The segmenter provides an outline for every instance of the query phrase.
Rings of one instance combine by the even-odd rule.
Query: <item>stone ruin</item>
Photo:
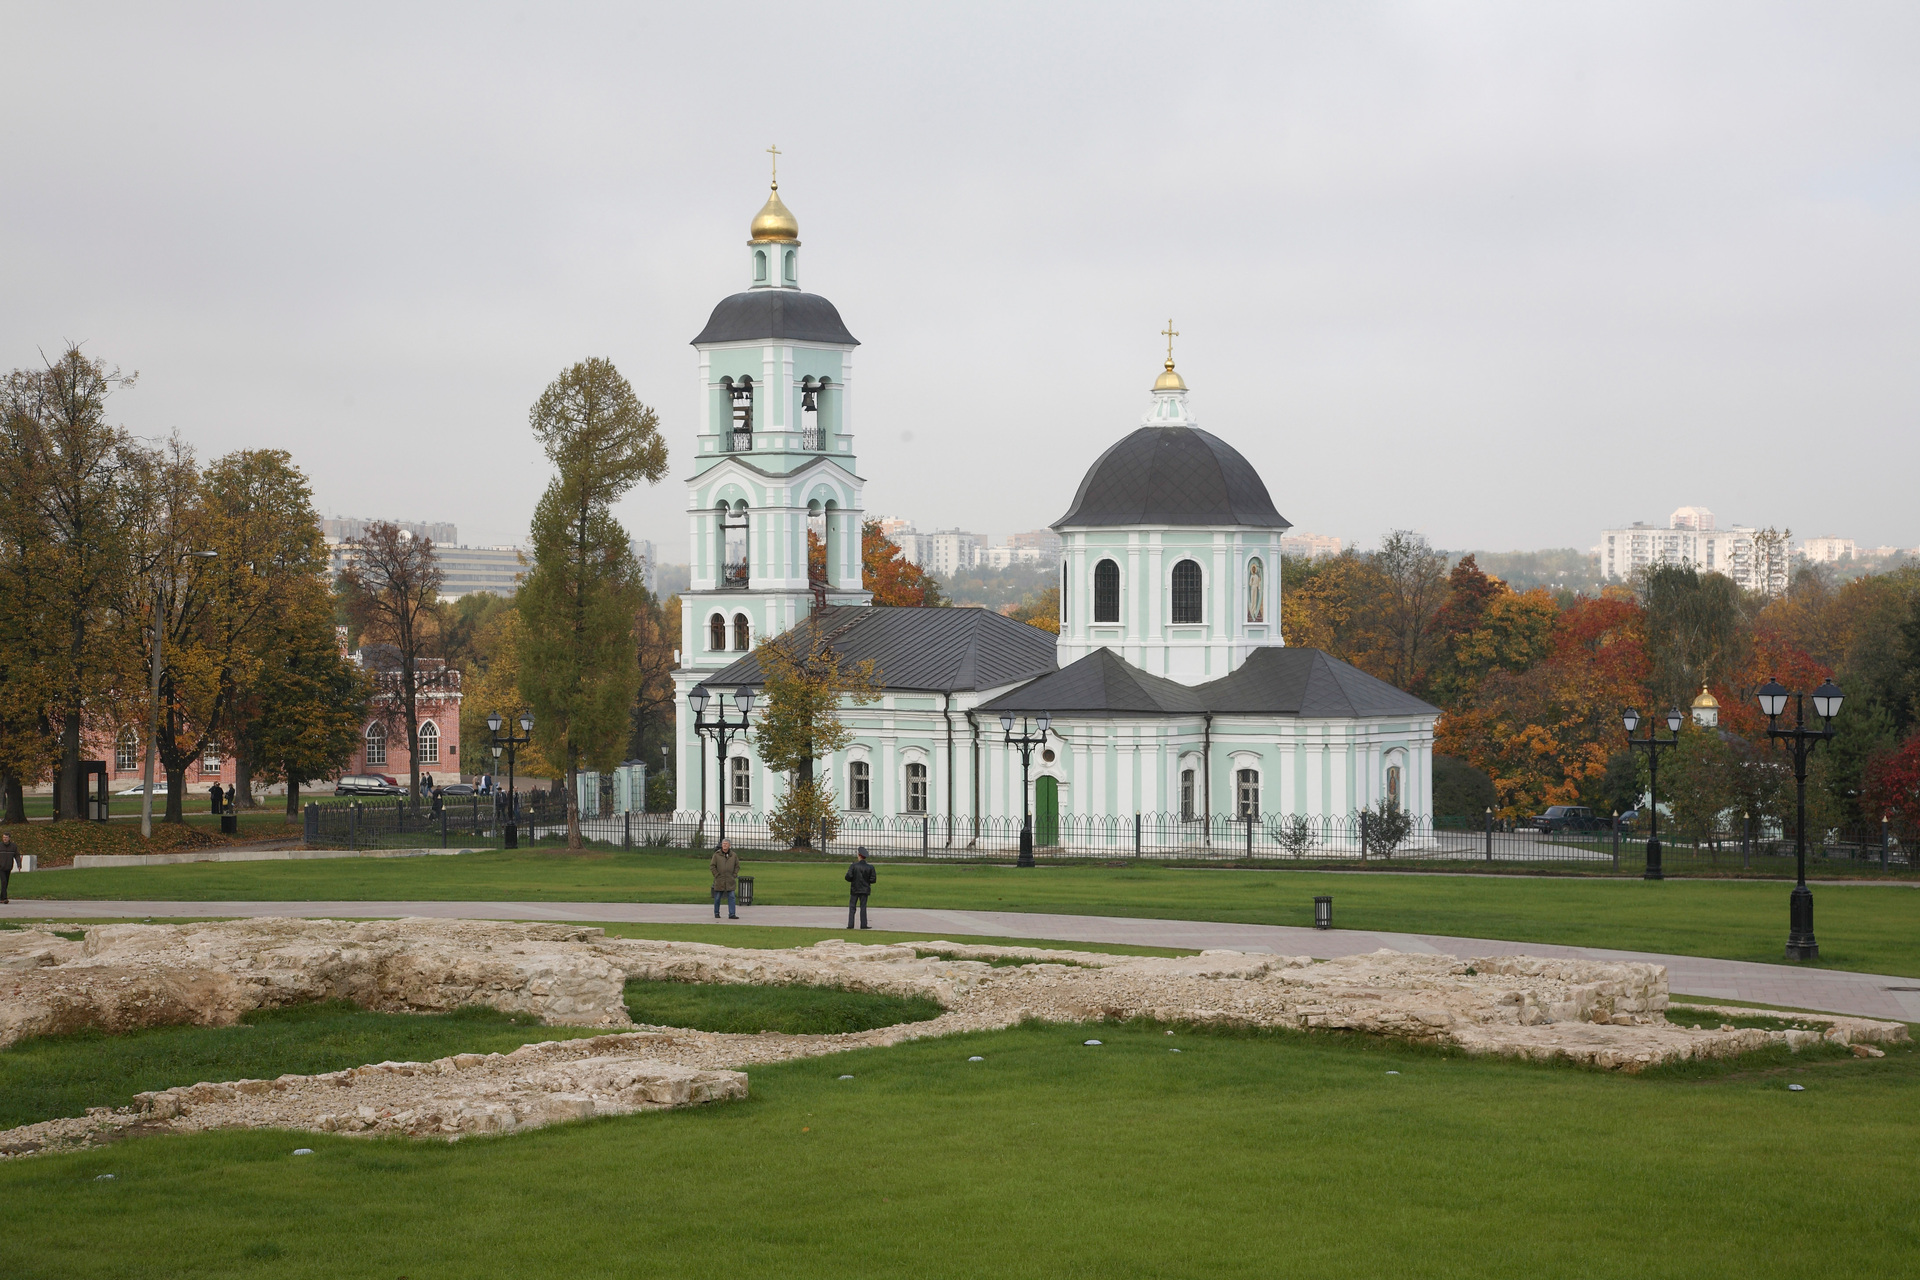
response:
[[[20,1038],[95,1028],[111,1032],[168,1024],[230,1025],[252,1010],[340,998],[383,1012],[439,1012],[473,1004],[540,1017],[546,1024],[606,1028],[606,1035],[528,1045],[508,1054],[461,1054],[429,1063],[383,1063],[313,1076],[198,1084],[138,1095],[132,1106],[0,1132],[0,1156],[85,1144],[123,1134],[242,1126],[446,1138],[743,1097],[749,1086],[739,1067],[1015,1025],[1028,1019],[1071,1023],[1145,1018],[1172,1023],[1368,1033],[1492,1054],[1634,1072],[1679,1060],[1726,1057],[1773,1045],[1848,1044],[1862,1057],[1909,1036],[1903,1023],[1791,1013],[1792,1030],[1672,1025],[1664,966],[1509,956],[1461,959],[1387,951],[1327,961],[1225,950],[1168,958],[932,941],[872,946],[833,941],[783,951],[607,937],[599,927],[427,919],[367,922],[266,919],[175,925],[101,925],[70,941],[53,924],[0,933],[0,1051]],[[725,1035],[670,1028],[633,1029],[622,995],[630,979],[834,987],[935,1000],[946,1012],[931,1020],[841,1036]],[[1725,1017],[1768,1011],[1686,1006]]]

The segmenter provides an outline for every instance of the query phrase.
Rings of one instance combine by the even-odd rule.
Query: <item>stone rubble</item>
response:
[[[1800,1029],[1689,1028],[1667,1022],[1667,975],[1663,966],[1502,956],[1467,959],[1386,951],[1329,961],[1229,951],[1160,958],[933,941],[871,946],[836,940],[784,951],[609,937],[591,926],[431,920],[349,922],[266,919],[171,926],[95,925],[81,943],[55,937],[56,925],[0,933],[0,1042],[92,1026],[111,1031],[168,1023],[229,1024],[251,1009],[340,997],[382,1011],[441,1011],[472,1004],[536,1014],[549,1024],[631,1028],[622,989],[629,979],[772,985],[805,984],[932,999],[947,1011],[935,1019],[842,1036],[727,1035],[658,1027],[526,1046],[509,1054],[462,1054],[430,1063],[383,1063],[320,1075],[198,1084],[139,1095],[132,1106],[0,1132],[0,1157],[85,1144],[142,1132],[248,1127],[444,1138],[510,1132],[577,1118],[691,1105],[746,1096],[744,1066],[1012,1026],[1029,1019],[1076,1023],[1147,1018],[1162,1022],[1371,1033],[1494,1055],[1563,1060],[1628,1072],[1679,1060],[1730,1056],[1773,1045],[1847,1044],[1861,1057],[1909,1036],[1899,1022],[1687,1005],[1726,1017],[1762,1014],[1798,1021]]]

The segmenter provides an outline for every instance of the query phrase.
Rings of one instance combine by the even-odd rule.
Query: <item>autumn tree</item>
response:
[[[557,471],[536,509],[532,530],[534,560],[516,599],[522,624],[520,686],[535,710],[536,733],[545,753],[564,762],[567,780],[568,848],[579,849],[578,775],[583,763],[611,768],[626,742],[639,679],[634,622],[642,607],[644,588],[629,537],[611,511],[614,503],[642,479],[655,484],[666,472],[667,452],[654,411],[642,404],[611,362],[597,357],[575,365],[549,385],[531,410],[531,426]]]
[[[428,669],[429,660],[439,656],[439,592],[445,577],[437,564],[431,539],[415,535],[393,523],[382,521],[368,525],[361,537],[351,541],[348,561],[336,585],[349,618],[358,631],[363,649],[370,643],[389,647],[391,667],[380,672],[376,710],[403,726],[409,747],[418,747],[421,695],[439,676]],[[417,805],[419,797],[419,752],[409,749],[409,800]]]
[[[262,654],[250,688],[256,702],[240,746],[252,778],[266,784],[285,783],[288,820],[299,815],[301,782],[344,772],[359,747],[374,687],[367,675],[340,651],[333,634],[331,609],[325,597],[298,600],[291,606],[296,612],[281,620],[278,642]]]
[[[1028,594],[1016,605],[1008,606],[1004,611],[1006,615],[1016,620],[1057,635],[1059,631],[1059,587],[1056,585]]]
[[[208,567],[210,640],[219,661],[223,728],[235,762],[234,787],[239,805],[252,807],[253,768],[263,758],[250,741],[255,724],[263,714],[274,714],[260,683],[269,664],[284,667],[288,652],[337,653],[326,580],[327,553],[309,484],[285,450],[241,450],[215,460],[205,471],[202,484],[206,546],[217,553]]]
[[[770,768],[788,773],[788,786],[769,822],[775,836],[796,845],[808,844],[812,833],[824,829],[830,839],[838,824],[837,796],[814,779],[815,760],[847,746],[854,734],[839,716],[842,706],[870,704],[881,694],[880,676],[872,659],[852,663],[837,653],[815,617],[783,636],[762,642],[754,652],[763,680],[764,704],[754,730],[754,741],[761,760]]]
[[[10,453],[11,491],[32,505],[26,514],[42,544],[37,560],[43,578],[34,604],[60,632],[58,643],[43,654],[47,698],[43,712],[57,740],[56,818],[83,817],[81,761],[83,720],[91,692],[120,684],[117,606],[130,595],[124,580],[132,567],[126,539],[135,527],[128,517],[124,480],[131,444],[125,432],[107,421],[108,401],[117,391],[132,387],[137,376],[86,356],[72,344],[57,359],[7,375],[3,395]]]
[[[122,669],[130,677],[95,700],[100,710],[117,694],[127,721],[133,708],[144,704],[151,735],[149,747],[167,775],[165,822],[182,823],[186,773],[221,738],[223,671],[221,648],[211,618],[213,603],[209,523],[201,474],[190,448],[177,435],[156,448],[131,450],[121,483],[131,508],[139,513],[130,533],[130,551],[139,571],[121,578],[129,590],[119,609],[124,618],[137,619],[146,604],[145,626],[127,626],[122,633]],[[130,673],[152,665],[146,699],[134,703],[130,692],[140,684]],[[154,663],[153,631],[159,629],[158,663]]]
[[[906,559],[900,547],[881,530],[878,519],[868,518],[862,523],[862,587],[873,594],[872,604],[884,605],[938,607],[950,603],[942,593],[938,582],[917,565]]]
[[[485,720],[496,711],[507,722],[510,732],[522,714],[534,712],[533,704],[521,691],[520,639],[524,628],[518,610],[510,607],[492,614],[473,640],[468,665],[462,667],[461,740],[468,745],[469,759],[484,760],[490,736]],[[517,748],[515,766],[526,777],[557,777],[562,771],[541,753],[538,742]],[[492,766],[482,764],[468,772],[487,772]]]
[[[1434,657],[1434,623],[1447,599],[1446,555],[1433,549],[1424,536],[1409,530],[1395,530],[1384,540],[1381,549],[1368,557],[1380,594],[1373,607],[1375,673],[1403,690],[1421,689]]]
[[[1751,632],[1745,624],[1740,588],[1730,579],[1717,573],[1702,574],[1692,565],[1661,564],[1646,571],[1641,588],[1645,610],[1645,630],[1651,666],[1649,678],[1651,696],[1659,706],[1686,706],[1703,685],[1725,685],[1742,665]]]
[[[27,406],[14,402],[11,382],[0,400],[0,823],[25,823],[24,787],[44,779],[57,757],[57,739],[50,713],[58,691],[53,676],[64,646],[61,619],[56,607],[58,551],[47,534],[38,425]]]
[[[678,597],[662,601],[643,587],[634,625],[638,678],[631,714],[628,754],[657,769],[661,757],[659,748],[672,743],[675,727],[676,695],[672,675],[680,633],[680,602]]]

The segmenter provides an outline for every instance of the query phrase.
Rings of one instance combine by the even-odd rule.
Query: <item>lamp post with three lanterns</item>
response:
[[[1014,714],[1004,711],[1000,716],[1006,743],[1020,750],[1022,761],[1023,824],[1021,830],[1017,865],[1023,867],[1035,867],[1029,779],[1031,754],[1035,748],[1045,743],[1050,728],[1051,712],[1041,712],[1037,718],[1037,732],[1030,732],[1030,727],[1025,717],[1021,717],[1021,733],[1016,735],[1013,731]]]
[[[1657,766],[1660,750],[1673,748],[1679,741],[1678,734],[1683,722],[1682,712],[1677,706],[1670,709],[1665,718],[1672,736],[1664,739],[1656,737],[1656,725],[1649,720],[1647,736],[1637,740],[1632,736],[1640,721],[1639,713],[1633,708],[1626,709],[1622,717],[1630,748],[1647,750],[1649,758],[1649,797],[1650,833],[1646,849],[1646,863],[1643,879],[1663,880],[1662,849],[1658,839]]]
[[[503,848],[517,848],[517,793],[515,789],[515,761],[516,747],[530,743],[534,719],[531,713],[522,713],[518,719],[521,734],[515,735],[510,731],[503,737],[501,730],[505,722],[498,712],[491,712],[485,720],[491,735],[489,749],[496,762],[504,750],[508,761],[509,785],[507,792]]]
[[[696,733],[713,736],[716,748],[718,799],[716,806],[718,817],[718,833],[716,845],[725,839],[728,778],[726,774],[727,744],[733,737],[742,735],[747,731],[755,699],[754,690],[743,686],[735,689],[733,699],[740,713],[738,721],[729,720],[726,714],[724,691],[712,698],[716,717],[710,721],[704,716],[711,696],[704,686],[693,689],[687,697],[695,715]]]
[[[1824,723],[1820,730],[1805,728],[1803,693],[1791,693],[1772,678],[1756,692],[1759,707],[1768,718],[1768,738],[1790,743],[1796,783],[1796,842],[1797,882],[1790,898],[1790,931],[1784,954],[1788,960],[1809,960],[1819,958],[1813,923],[1813,900],[1805,878],[1806,849],[1805,828],[1806,817],[1805,786],[1808,755],[1815,744],[1835,737],[1832,721],[1839,712],[1843,699],[1842,690],[1829,679],[1812,691],[1813,707]],[[1791,729],[1779,728],[1777,722],[1791,696],[1795,705],[1795,723]]]

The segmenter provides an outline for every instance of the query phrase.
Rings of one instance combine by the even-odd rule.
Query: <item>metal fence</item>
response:
[[[1227,814],[1199,817],[1146,813],[1128,816],[1067,815],[1035,823],[1035,858],[1044,862],[1101,861],[1251,863],[1306,866],[1387,866],[1569,870],[1638,875],[1644,866],[1645,826],[1606,826],[1591,830],[1545,832],[1487,820],[1417,819],[1365,812],[1322,816],[1263,814],[1250,820]],[[1021,821],[1018,817],[949,818],[943,815],[845,815],[836,830],[816,833],[802,846],[774,835],[766,813],[729,811],[723,832],[741,852],[843,856],[862,846],[875,858],[1012,863],[1018,856]],[[306,842],[365,847],[502,847],[505,833],[504,796],[453,797],[440,811],[410,807],[404,798],[315,802],[306,808]],[[1667,874],[1729,872],[1793,873],[1794,842],[1790,832],[1756,826],[1746,833],[1721,833],[1696,841],[1662,837]],[[722,830],[714,814],[681,811],[673,814],[623,813],[580,820],[582,839],[604,847],[702,849],[716,845]],[[1868,831],[1809,833],[1809,860],[1835,871],[1913,873],[1916,848],[1881,826]],[[562,796],[522,797],[513,820],[522,846],[549,845],[566,839],[567,823]]]

